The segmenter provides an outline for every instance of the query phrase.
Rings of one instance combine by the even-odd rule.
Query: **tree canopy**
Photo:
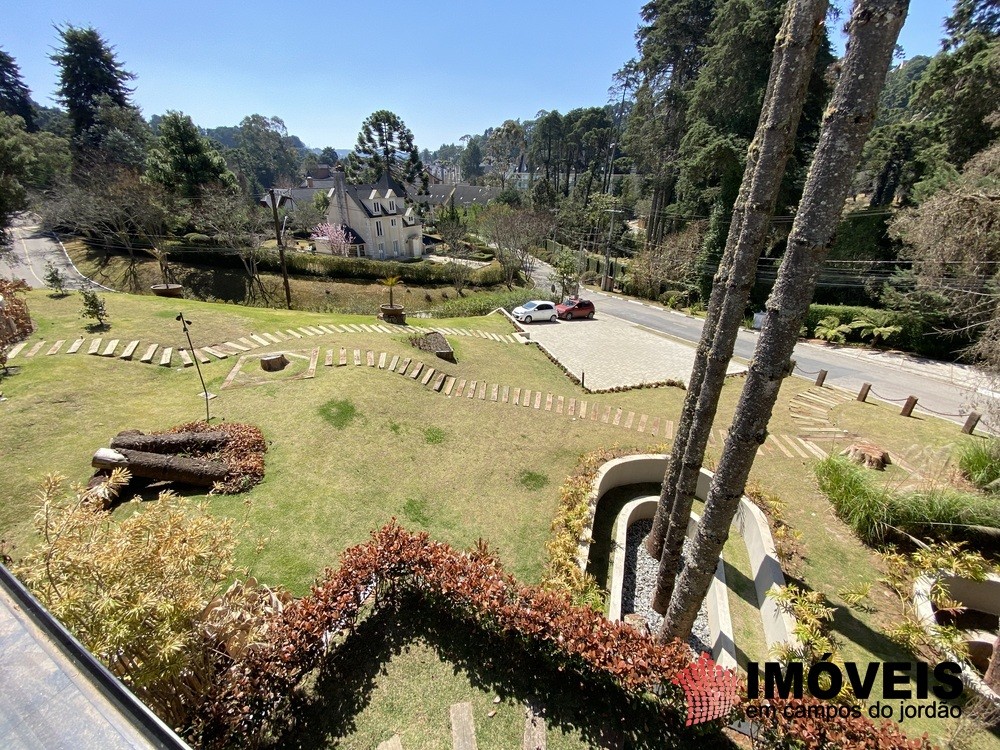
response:
[[[378,110],[370,115],[364,122],[358,136],[354,151],[348,155],[347,170],[351,179],[358,182],[376,182],[387,174],[398,180],[411,183],[417,180],[422,173],[423,167],[412,133],[398,115],[387,110]]]
[[[29,131],[34,131],[36,127],[33,108],[28,87],[24,84],[19,67],[12,56],[0,48],[0,112],[7,114],[21,117]]]
[[[105,96],[111,104],[120,107],[131,107],[130,97],[132,90],[127,84],[136,77],[124,68],[115,55],[114,49],[93,27],[78,27],[68,24],[57,29],[62,45],[49,57],[59,68],[58,101],[67,109],[75,135],[79,136],[97,123],[99,97]]]
[[[224,158],[210,141],[200,134],[190,117],[179,112],[169,111],[159,122],[159,134],[147,157],[146,164],[146,178],[160,184],[168,190],[188,200],[197,201],[205,187],[213,185],[235,187],[235,177],[228,169]]]

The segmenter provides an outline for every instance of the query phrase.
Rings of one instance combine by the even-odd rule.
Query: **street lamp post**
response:
[[[206,416],[206,422],[210,422],[210,416],[209,401],[211,397],[207,389],[200,367],[199,360],[195,353],[189,330],[190,321],[187,321],[184,317],[182,312],[176,316],[176,320],[182,323],[182,328],[187,338],[192,358],[196,367],[203,390],[202,394],[205,398]]]

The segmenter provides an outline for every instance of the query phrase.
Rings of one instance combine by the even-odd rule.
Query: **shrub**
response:
[[[829,497],[838,515],[868,544],[877,545],[883,543],[892,529],[913,536],[920,535],[936,539],[967,538],[996,533],[1000,528],[1000,509],[994,499],[947,488],[935,488],[911,492],[894,491],[870,477],[863,469],[843,457],[835,456],[819,462],[815,467],[820,489]]]
[[[99,327],[105,327],[108,316],[104,300],[95,292],[91,290],[81,290],[81,294],[83,302],[81,316],[85,318],[92,318],[96,320]]]
[[[959,466],[962,473],[968,480],[978,487],[993,492],[1000,491],[997,484],[1000,479],[1000,438],[991,438],[984,440],[978,440],[964,446],[959,455]]]
[[[209,246],[213,244],[213,239],[209,236],[205,234],[192,232],[184,235],[184,242],[189,245],[200,246]]]
[[[52,289],[55,296],[62,297],[66,295],[65,288],[65,279],[60,270],[54,266],[51,262],[47,262],[45,266],[44,282],[48,287]]]
[[[155,502],[132,501],[136,510],[117,522],[102,506],[101,490],[82,490],[64,497],[61,477],[48,477],[42,485],[40,509],[34,520],[40,541],[14,570],[49,610],[169,725],[185,730],[198,720],[198,708],[214,690],[230,660],[258,641],[266,615],[281,607],[287,596],[262,594],[254,582],[235,586],[220,596],[218,587],[236,573],[233,558],[237,542],[233,519],[216,518],[203,506],[164,491]],[[128,473],[118,468],[104,487],[115,493],[128,482]]]
[[[516,290],[479,294],[463,298],[451,299],[433,309],[432,314],[436,317],[442,318],[459,317],[469,317],[485,315],[498,308],[503,308],[509,311],[529,300],[538,297],[538,291],[530,289],[514,289]]]
[[[841,344],[846,343],[846,337],[853,330],[851,325],[847,324],[840,324],[837,316],[827,316],[816,324],[814,334],[816,338],[827,341],[831,343],[837,343]]]

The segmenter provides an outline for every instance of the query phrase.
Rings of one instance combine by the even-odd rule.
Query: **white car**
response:
[[[558,315],[554,303],[550,301],[540,300],[533,300],[525,303],[521,306],[515,308],[512,312],[513,317],[519,322],[530,323],[534,320],[547,320],[551,322],[556,322]]]

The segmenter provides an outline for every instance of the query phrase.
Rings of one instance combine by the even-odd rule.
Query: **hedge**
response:
[[[806,337],[813,337],[816,325],[821,320],[830,316],[835,317],[840,324],[849,324],[858,319],[874,314],[890,315],[890,324],[899,326],[903,329],[891,339],[891,345],[896,348],[935,358],[953,358],[967,343],[938,334],[922,321],[912,316],[897,312],[861,306],[811,304],[805,321]]]

